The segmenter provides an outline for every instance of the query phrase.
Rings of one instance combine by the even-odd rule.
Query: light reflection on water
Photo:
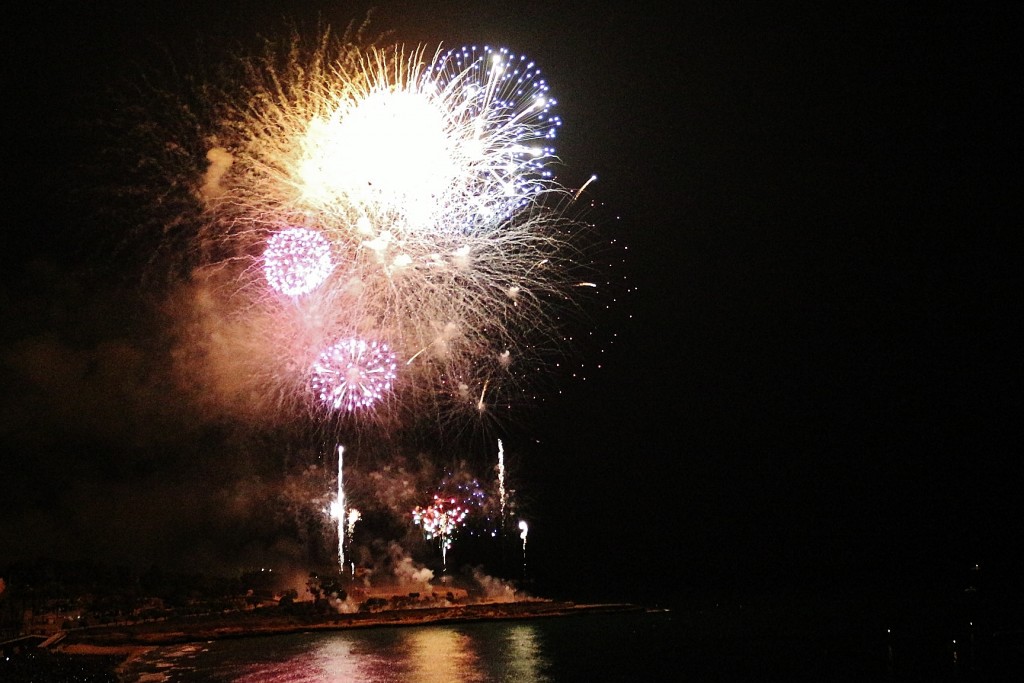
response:
[[[158,648],[126,668],[122,680],[130,682],[163,683],[196,682],[281,683],[357,682],[376,683],[483,683],[494,681],[509,683],[550,682],[544,671],[548,663],[540,646],[537,624],[528,622],[496,622],[450,626],[432,626],[339,631],[217,641],[198,646]]]
[[[411,667],[408,679],[411,683],[443,683],[447,681],[469,683],[481,680],[476,674],[480,664],[472,639],[465,634],[446,628],[440,629],[425,629],[413,634],[410,639],[411,651],[408,661]]]
[[[544,661],[537,641],[536,629],[530,625],[517,624],[509,629],[508,641],[510,656],[508,676],[505,680],[512,681],[539,681],[548,679],[540,674],[540,664]]]

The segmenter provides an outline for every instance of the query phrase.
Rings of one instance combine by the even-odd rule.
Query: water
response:
[[[349,681],[359,683],[533,683],[702,681],[742,682],[755,681],[957,681],[1024,680],[1024,630],[991,632],[978,640],[945,630],[940,620],[889,624],[867,609],[867,616],[844,604],[830,609],[804,610],[725,605],[681,612],[639,611],[441,625],[370,628],[224,640],[157,648],[126,665],[119,680],[129,683],[312,683]]]
[[[415,683],[523,682],[552,683],[638,681],[743,681],[921,681],[1024,681],[1024,630],[1016,619],[1004,623],[993,610],[978,614],[985,620],[951,621],[934,612],[886,616],[868,604],[800,605],[790,601],[757,606],[723,603],[682,611],[596,613],[531,619],[403,627],[382,627],[222,640],[156,648],[122,666],[120,678],[113,675],[111,657],[90,657],[39,650],[0,664],[0,679],[3,683],[65,681],[97,683],[249,682],[284,683],[397,681]]]
[[[122,681],[146,683],[211,683],[215,682],[290,683],[338,682],[381,683],[560,683],[574,681],[646,681],[679,680],[679,669],[675,660],[680,649],[671,612],[632,612],[626,613],[409,627],[361,629],[224,640],[157,648],[125,666]]]

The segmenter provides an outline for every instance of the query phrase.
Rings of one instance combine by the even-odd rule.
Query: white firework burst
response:
[[[289,228],[276,233],[269,238],[263,255],[266,278],[272,289],[290,296],[297,296],[309,293],[324,281],[334,267],[330,252],[330,243],[318,231],[302,228]]]

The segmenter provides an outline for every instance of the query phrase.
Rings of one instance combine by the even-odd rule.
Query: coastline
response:
[[[52,646],[53,650],[71,655],[107,655],[130,657],[151,647],[228,638],[243,638],[305,632],[364,628],[397,627],[481,621],[562,617],[589,614],[646,610],[643,606],[625,603],[583,604],[542,600],[480,603],[442,607],[396,609],[354,613],[338,613],[323,615],[267,613],[252,611],[222,614],[177,617],[161,621],[92,627],[68,631],[63,638]]]
[[[114,683],[121,680],[126,667],[159,647],[227,639],[238,639],[339,630],[408,627],[428,625],[508,620],[547,619],[609,613],[651,611],[645,606],[622,603],[580,604],[532,598],[523,601],[479,602],[439,607],[398,608],[349,613],[319,613],[309,609],[258,608],[251,610],[176,616],[160,620],[86,627],[53,634],[43,643],[0,661],[0,679],[12,683],[36,683],[43,680],[73,680],[82,683]]]
[[[337,630],[408,627],[437,624],[566,617],[619,612],[648,611],[644,606],[620,603],[580,604],[539,599],[515,602],[482,602],[441,607],[390,609],[369,612],[318,614],[307,611],[286,611],[271,609],[173,617],[157,621],[87,627],[59,633],[51,637],[45,647],[34,648],[6,662],[0,662],[0,678],[11,683],[35,683],[41,680],[74,680],[83,683],[111,683],[120,680],[126,667],[158,647],[226,639],[238,639]]]

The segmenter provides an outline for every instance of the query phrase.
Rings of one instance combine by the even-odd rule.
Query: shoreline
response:
[[[242,612],[224,614],[178,617],[156,622],[89,627],[66,632],[63,638],[50,647],[54,651],[72,655],[112,655],[129,658],[153,647],[230,638],[242,638],[361,628],[400,627],[481,621],[545,618],[632,611],[646,611],[647,607],[626,603],[582,604],[539,600],[515,602],[474,603],[456,606],[384,610],[346,614],[340,613],[325,615]]]

